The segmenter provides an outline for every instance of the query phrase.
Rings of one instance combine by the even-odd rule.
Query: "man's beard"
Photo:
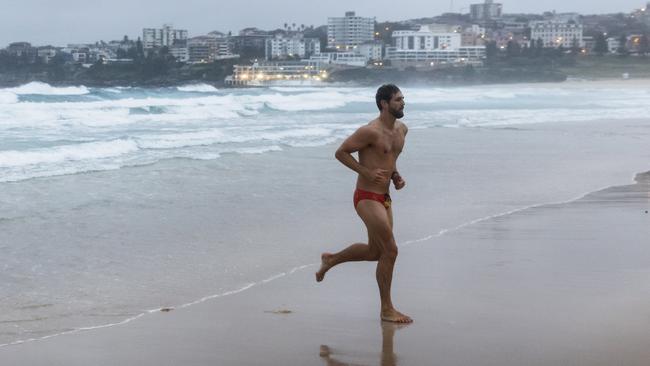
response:
[[[393,117],[394,116],[396,118],[402,118],[404,115],[403,109],[400,110],[396,109],[395,110],[391,109],[389,111]]]

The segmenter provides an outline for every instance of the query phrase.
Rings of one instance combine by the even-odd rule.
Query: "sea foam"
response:
[[[0,90],[0,104],[7,104],[18,103],[18,96],[14,93]]]
[[[219,90],[218,89],[211,85],[205,84],[206,83],[202,83],[198,84],[193,84],[182,86],[177,87],[177,90],[184,92],[216,92]]]
[[[50,148],[33,149],[24,151],[8,150],[10,151],[0,151],[0,168],[16,167],[43,164],[49,164],[60,163],[66,161],[77,161],[108,158],[119,156],[128,153],[138,151],[138,146],[134,141],[126,140],[115,140],[111,141],[93,142],[72,145],[67,145]]]
[[[91,93],[87,87],[83,86],[55,87],[50,85],[46,83],[38,82],[32,82],[18,87],[3,89],[19,95],[39,94],[40,95],[81,95]]]

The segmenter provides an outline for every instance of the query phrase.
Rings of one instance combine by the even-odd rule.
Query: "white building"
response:
[[[557,47],[561,46],[565,48],[570,48],[574,46],[582,47],[584,46],[583,33],[583,25],[572,19],[566,21],[563,19],[559,19],[555,19],[540,21],[532,21],[529,25],[531,29],[531,41],[537,42],[538,38],[542,40],[545,47]]]
[[[345,17],[328,17],[328,48],[335,48],[343,50],[347,50],[374,39],[374,28],[375,18],[363,17],[356,16],[354,11],[345,12]]]
[[[187,30],[176,29],[175,30],[171,24],[166,24],[161,28],[144,28],[142,41],[144,49],[148,49],[156,47],[171,47],[177,39],[181,41],[187,40],[188,36]]]
[[[189,60],[189,49],[187,46],[183,46],[179,47],[177,46],[173,46],[169,48],[169,53],[174,57],[180,62],[188,62]]]
[[[608,39],[607,37],[608,52],[611,53],[617,53],[620,47],[621,47],[620,38],[618,37],[609,37]]]
[[[79,49],[78,50],[74,50],[71,54],[74,61],[78,63],[85,63],[89,62],[90,58],[88,49]]]
[[[462,38],[460,33],[456,32],[444,32],[440,29],[433,28],[428,25],[422,25],[419,30],[415,31],[407,30],[395,31],[391,34],[396,48],[399,50],[420,50],[453,49],[457,49],[461,47],[461,42]]]
[[[379,61],[383,59],[383,44],[379,41],[374,41],[370,42],[367,42],[357,46],[353,49],[355,53],[364,57],[368,60],[373,61]]]
[[[50,62],[52,58],[56,56],[57,52],[56,48],[47,46],[49,47],[42,47],[38,49],[38,57],[46,64]]]
[[[464,28],[461,33],[461,46],[479,46],[485,44],[486,33],[486,29],[481,27],[477,25],[472,25],[472,26]]]
[[[368,58],[364,56],[352,51],[347,52],[322,52],[318,55],[310,56],[312,57],[308,60],[312,62],[317,62],[323,65],[343,65],[360,67],[364,67],[368,62]]]
[[[316,38],[303,38],[302,36],[286,37],[277,34],[276,37],[272,38],[266,40],[265,51],[266,60],[277,59],[281,59],[289,57],[293,57],[308,58],[312,55],[316,55],[320,54],[320,41]]]
[[[485,0],[485,2],[481,4],[470,4],[470,16],[473,21],[485,21],[492,20],[496,18],[500,18],[502,15],[502,4],[498,3],[495,3],[491,0]]]
[[[385,59],[390,60],[393,66],[402,67],[410,66],[421,67],[436,67],[445,64],[482,64],[482,61],[485,57],[485,46],[462,46],[461,41],[461,34],[457,32],[441,32],[441,29],[433,29],[427,25],[422,25],[418,31],[395,31],[392,35],[395,46],[387,48]]]
[[[210,35],[194,37],[187,41],[188,57],[188,62],[199,63],[212,62],[220,59],[237,58],[240,56],[232,53],[230,46],[226,37],[219,36],[212,34],[208,34]]]

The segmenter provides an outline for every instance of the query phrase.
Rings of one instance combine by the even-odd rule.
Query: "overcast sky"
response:
[[[445,0],[373,0],[329,0],[325,1],[295,0],[282,1],[264,0],[184,0],[178,1],[156,0],[120,0],[104,1],[74,0],[3,0],[0,12],[0,47],[6,47],[10,42],[27,41],[37,46],[49,44],[59,46],[69,43],[83,43],[104,40],[121,39],[125,34],[134,39],[142,35],[142,27],[161,27],[163,23],[173,23],[175,28],[188,29],[190,37],[216,30],[235,33],[244,27],[255,26],[262,29],[282,28],[285,22],[317,26],[326,24],[328,16],[343,16],[345,11],[353,10],[360,16],[376,17],[377,21],[391,21],[433,16],[450,11],[468,13],[469,4],[483,1]],[[625,12],[645,6],[645,0],[535,0],[497,1],[502,3],[505,13],[527,12],[536,13],[551,10],[589,14]]]

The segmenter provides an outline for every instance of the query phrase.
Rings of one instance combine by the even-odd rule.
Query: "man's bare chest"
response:
[[[400,133],[395,133],[391,135],[387,134],[380,135],[370,146],[374,153],[378,155],[391,155],[396,156],[400,154],[403,148],[404,142],[404,138]]]

